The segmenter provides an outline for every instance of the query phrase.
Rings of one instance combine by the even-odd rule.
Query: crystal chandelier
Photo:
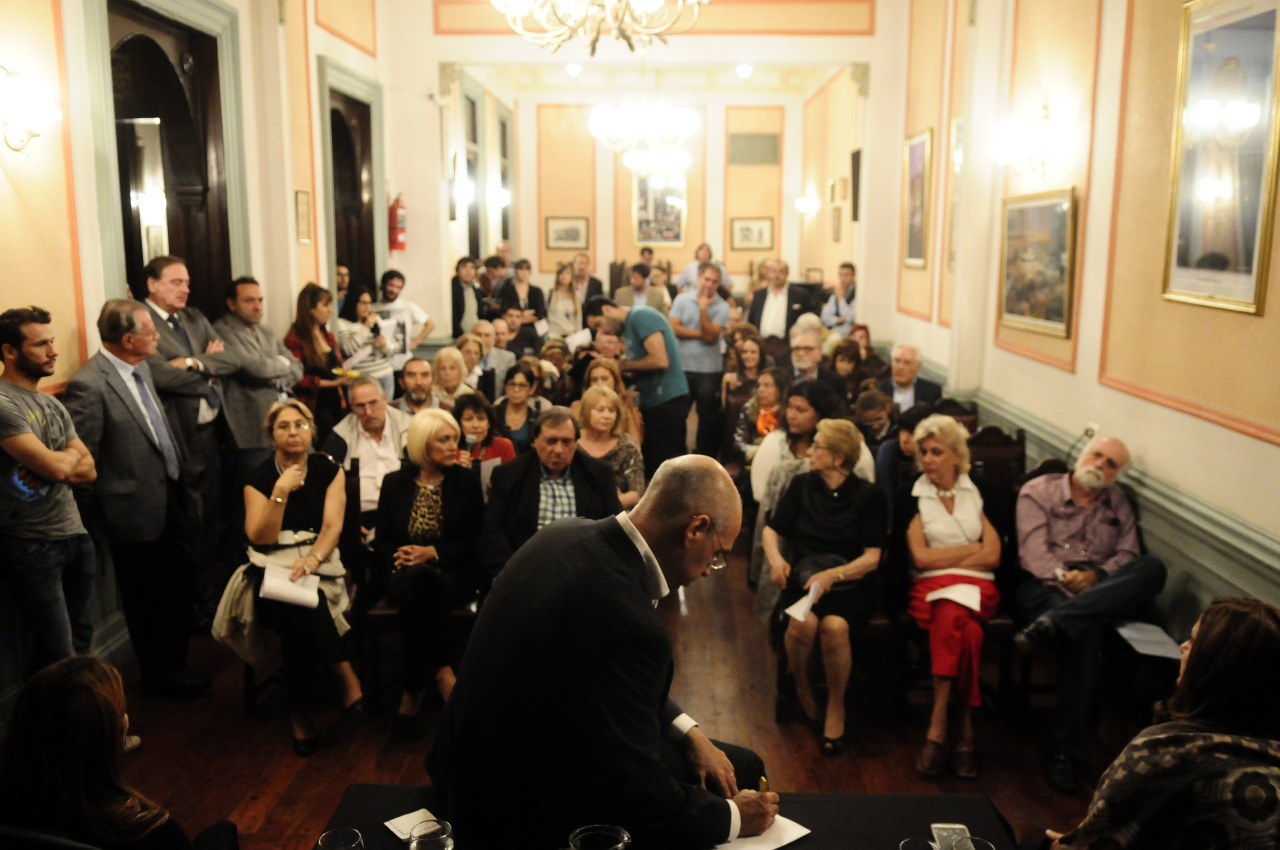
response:
[[[494,7],[506,17],[511,28],[528,41],[542,47],[551,47],[553,53],[577,34],[587,39],[590,55],[594,56],[600,36],[609,33],[625,42],[633,53],[638,46],[647,47],[656,39],[666,44],[665,35],[684,32],[694,25],[708,0],[490,0]]]
[[[700,117],[695,109],[684,107],[672,107],[664,103],[625,103],[616,106],[600,105],[593,108],[589,116],[588,128],[594,138],[616,151],[623,153],[623,163],[629,169],[638,173],[667,172],[682,172],[689,169],[692,157],[679,147],[700,129]]]

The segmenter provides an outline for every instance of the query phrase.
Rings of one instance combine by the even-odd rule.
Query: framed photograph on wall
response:
[[[1269,263],[1276,190],[1277,144],[1277,57],[1280,0],[1200,0],[1183,6],[1177,107],[1175,111],[1171,203],[1163,295],[1171,300],[1261,315]]]
[[[310,244],[312,240],[311,196],[309,191],[295,191],[296,241],[300,244]]]
[[[589,246],[589,219],[585,217],[549,217],[545,221],[545,244],[547,250],[586,250]]]
[[[831,218],[832,234],[831,238],[833,242],[839,242],[841,238],[841,215],[842,211],[839,206],[833,206],[831,212]]]
[[[774,246],[774,220],[770,217],[758,218],[730,218],[730,249],[735,251],[772,250]]]
[[[906,139],[904,144],[903,163],[904,168],[903,203],[904,254],[903,261],[905,266],[915,268],[926,268],[930,198],[932,129]]]
[[[1069,337],[1075,268],[1075,230],[1076,210],[1074,187],[1065,189],[1007,198],[1003,202],[1001,258],[1000,318],[1002,325],[1063,338]]]
[[[674,177],[660,174],[635,174],[633,188],[634,205],[633,214],[634,237],[636,244],[678,246],[684,245],[687,199],[685,178],[682,174]]]

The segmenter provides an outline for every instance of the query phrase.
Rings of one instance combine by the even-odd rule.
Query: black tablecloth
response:
[[[798,850],[896,850],[900,842],[907,837],[931,838],[930,824],[937,822],[967,824],[971,834],[991,841],[998,850],[1012,850],[1016,846],[1003,818],[984,795],[899,795],[782,793],[781,813],[813,831],[788,847]],[[385,827],[384,822],[422,807],[437,812],[435,796],[430,786],[355,784],[348,787],[340,804],[325,829],[354,826],[364,835],[366,850],[402,850],[405,846]],[[457,841],[457,850],[469,850],[464,837]]]

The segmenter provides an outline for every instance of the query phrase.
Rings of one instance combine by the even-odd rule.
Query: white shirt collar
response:
[[[937,498],[938,488],[928,479],[927,475],[921,474],[914,483],[911,495],[918,497],[927,496]],[[976,486],[965,472],[958,476],[957,481],[952,489],[957,492],[978,492]]]
[[[654,601],[655,607],[658,600],[669,594],[670,590],[656,558],[646,541],[630,519],[626,511],[621,511],[615,518],[637,549],[649,571],[652,585],[657,591],[657,595]]]
[[[126,382],[131,381],[136,367],[132,365],[110,352],[106,347],[100,349],[103,354]]]
[[[160,316],[165,323],[169,321],[171,314],[163,309],[151,299],[145,299],[145,303]]]

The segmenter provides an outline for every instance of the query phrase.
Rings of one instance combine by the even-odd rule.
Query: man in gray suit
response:
[[[288,395],[289,390],[302,378],[302,364],[267,326],[262,324],[264,299],[261,287],[254,277],[244,276],[232,281],[226,291],[227,314],[213,324],[213,329],[224,343],[226,352],[238,356],[238,369],[222,379],[222,393],[225,401],[224,414],[238,454],[237,468],[242,473],[265,461],[272,451],[272,443],[262,427],[270,406]]]
[[[219,428],[226,428],[224,388],[218,378],[231,375],[240,368],[240,356],[226,350],[225,345],[201,310],[186,306],[190,290],[190,276],[183,259],[173,256],[155,257],[144,269],[148,294],[144,302],[161,334],[156,352],[148,362],[162,401],[183,437],[190,452],[191,483],[200,496],[194,516],[197,526],[197,571],[193,615],[198,631],[206,631],[221,591],[213,579],[213,562],[219,546],[217,532],[221,470]]]
[[[113,298],[104,305],[97,322],[103,348],[72,376],[62,397],[81,439],[97,462],[97,481],[77,488],[82,517],[108,542],[126,622],[140,665],[144,694],[194,697],[210,687],[209,679],[186,670],[189,610],[194,572],[188,513],[190,494],[183,485],[184,441],[160,403],[147,360],[155,354],[159,337],[151,312],[137,301]]]

